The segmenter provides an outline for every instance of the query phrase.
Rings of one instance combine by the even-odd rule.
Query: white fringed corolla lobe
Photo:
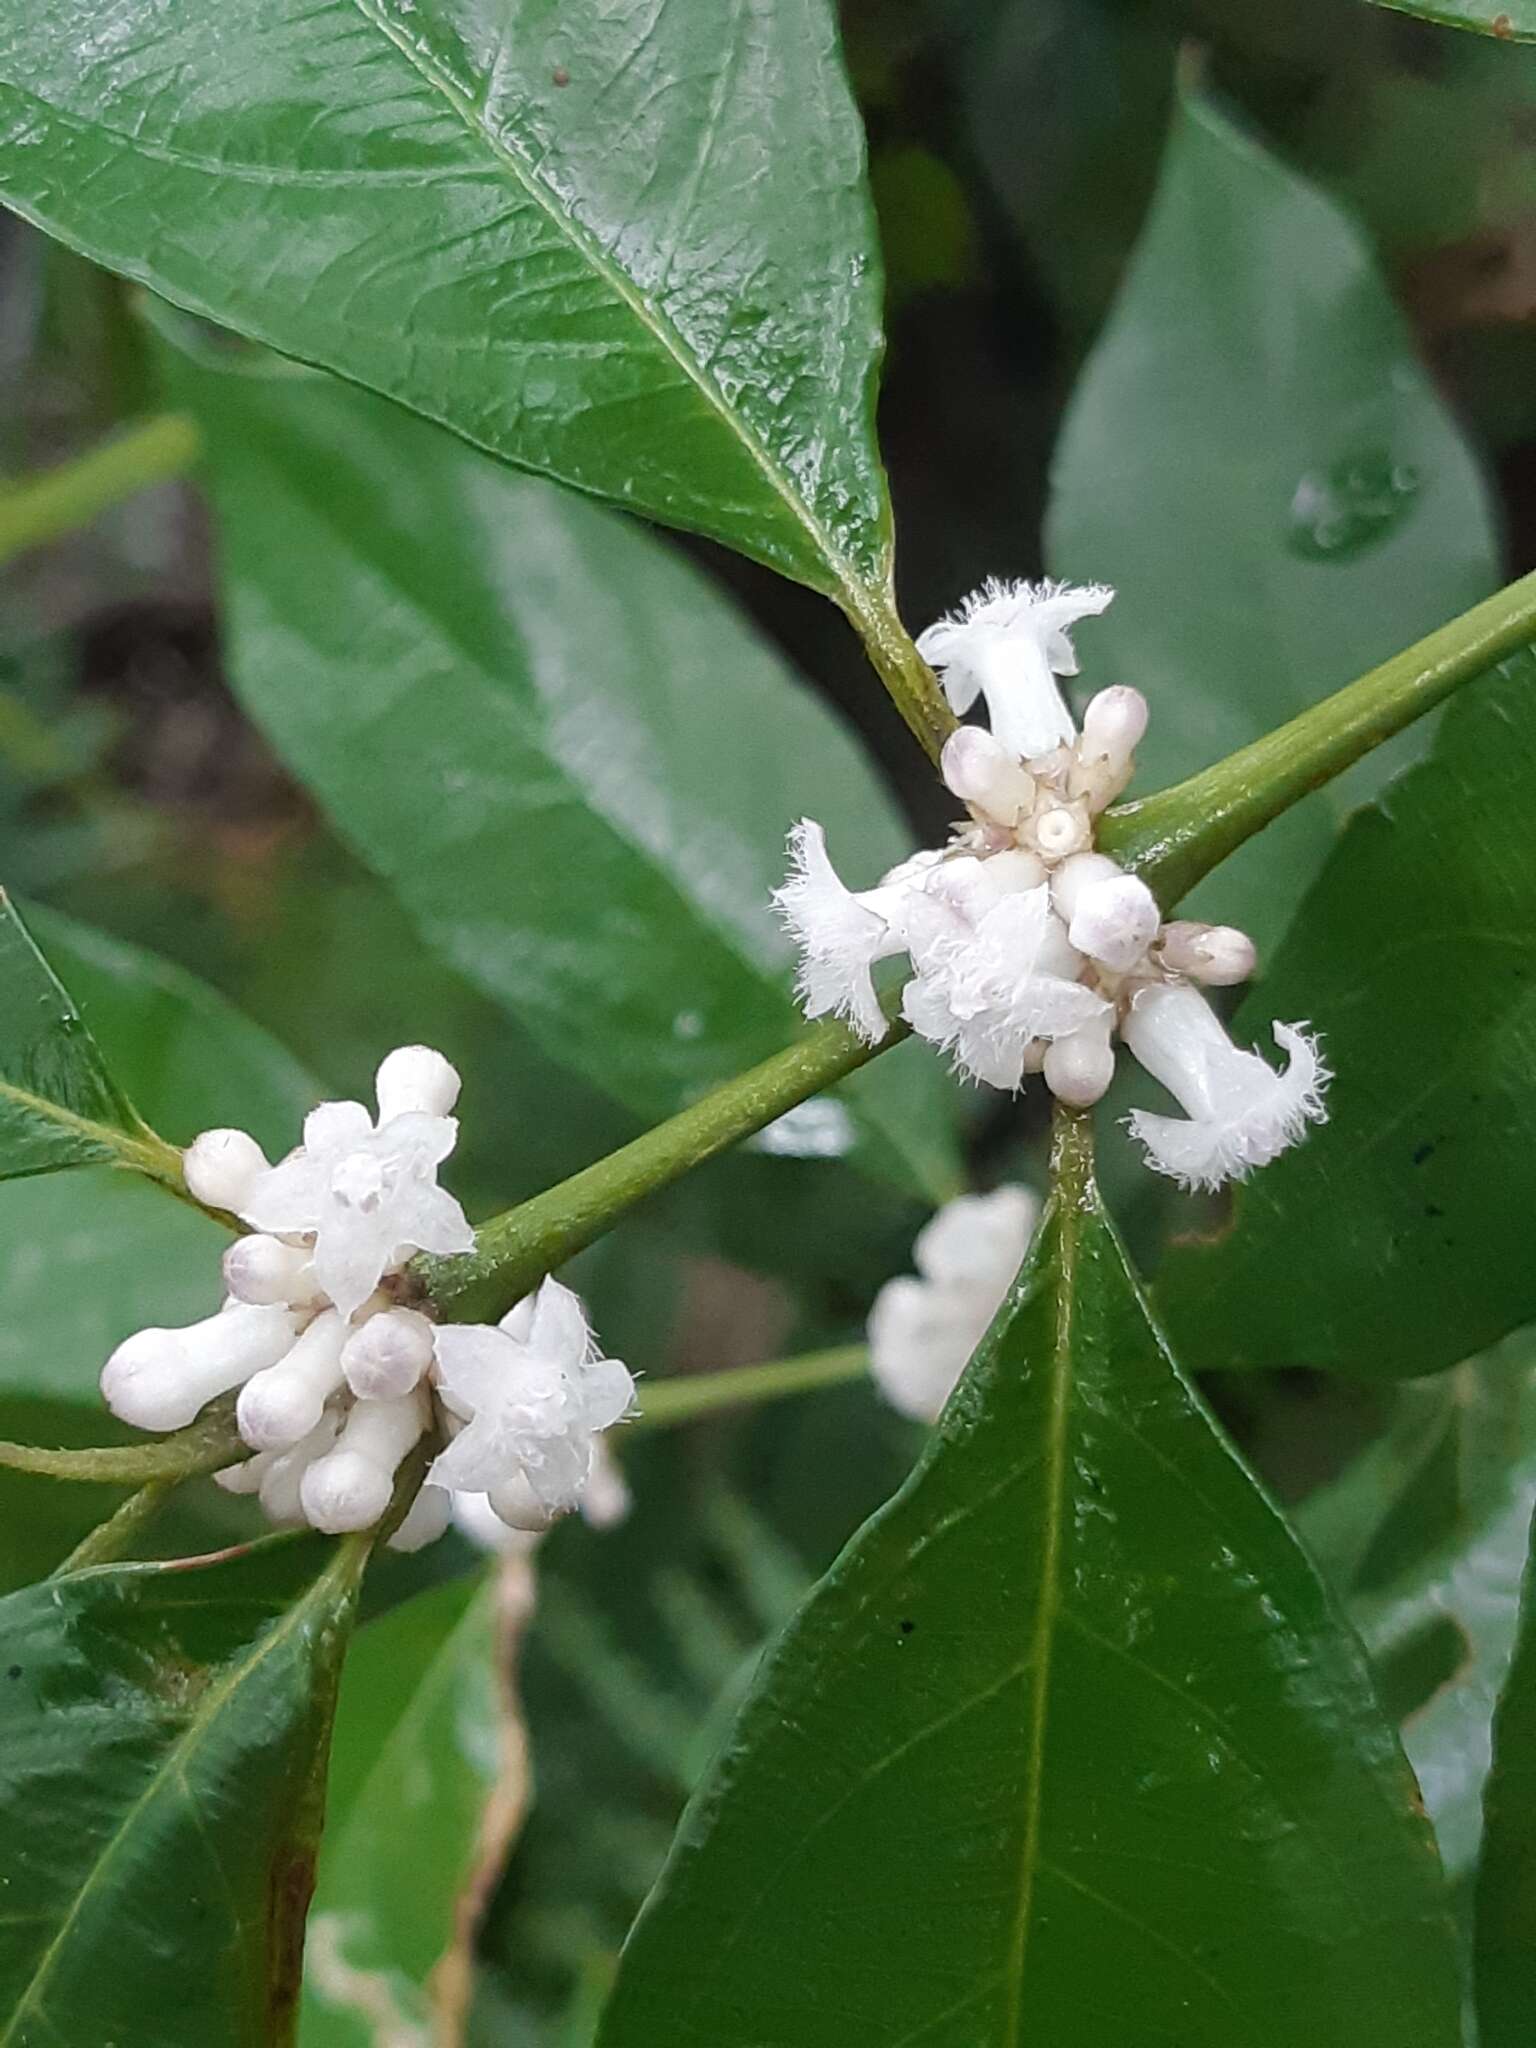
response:
[[[1040,1211],[1035,1195],[1020,1186],[1003,1186],[988,1195],[961,1196],[939,1210],[914,1240],[913,1259],[919,1277],[902,1276],[887,1283],[877,1296],[867,1321],[872,1374],[885,1398],[902,1413],[922,1421],[935,1422],[1021,1266]]]
[[[1144,696],[1118,684],[1090,697],[1079,733],[1056,679],[1079,670],[1071,629],[1111,603],[1108,587],[991,582],[919,637],[918,647],[940,672],[951,706],[962,714],[984,698],[991,728],[962,724],[946,741],[939,766],[945,785],[967,810],[945,847],[917,852],[866,892],[849,889],[832,864],[821,825],[802,819],[789,837],[790,875],[773,899],[800,952],[797,989],[807,1016],[839,1015],[871,1045],[889,1029],[874,974],[879,961],[906,954],[912,971],[900,994],[900,1015],[917,1035],[947,1054],[962,1077],[1012,1092],[1037,1072],[1059,1101],[1083,1110],[1102,1099],[1114,1079],[1117,1037],[1186,1103],[1188,1122],[1138,1111],[1129,1121],[1152,1166],[1192,1187],[1213,1187],[1273,1158],[1323,1117],[1327,1073],[1314,1041],[1300,1025],[1274,1027],[1290,1062],[1283,1075],[1227,1042],[1197,987],[1235,985],[1254,971],[1253,942],[1234,928],[1181,920],[1166,924],[1150,887],[1093,846],[1099,816],[1127,788],[1149,716]],[[1227,1050],[1193,1075],[1169,1052],[1161,1019],[1206,1017]]]
[[[134,1426],[161,1431],[189,1425],[211,1400],[238,1391],[234,1418],[254,1457],[215,1476],[229,1491],[257,1495],[270,1520],[340,1533],[371,1528],[388,1512],[404,1460],[425,1437],[437,1453],[431,1475],[390,1540],[396,1549],[420,1548],[456,1520],[456,1487],[509,1534],[579,1505],[597,1527],[621,1518],[629,1502],[623,1479],[598,1437],[631,1406],[634,1383],[624,1366],[599,1356],[578,1297],[549,1279],[496,1327],[440,1326],[401,1300],[403,1268],[416,1251],[467,1252],[475,1238],[457,1202],[437,1185],[437,1169],[454,1148],[459,1075],[439,1052],[406,1046],[385,1059],[376,1077],[377,1119],[356,1103],[323,1103],[306,1118],[303,1144],[274,1167],[249,1135],[232,1129],[204,1133],[184,1153],[186,1184],[197,1198],[259,1226],[224,1254],[224,1308],[186,1329],[143,1329],[119,1345],[101,1372],[102,1393],[113,1412]]]

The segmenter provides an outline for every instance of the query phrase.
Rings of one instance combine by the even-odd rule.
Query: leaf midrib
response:
[[[858,609],[858,597],[868,586],[746,419],[732,406],[670,320],[646,302],[630,278],[571,214],[558,207],[530,168],[477,113],[462,91],[426,54],[403,37],[370,0],[352,0],[361,16],[390,43],[426,85],[443,99],[468,134],[485,147],[588,268],[607,285],[699,393],[745,451],[813,545],[851,609]]]
[[[1026,1774],[1026,1801],[1019,1869],[1019,1896],[1006,1975],[1005,2041],[1022,2045],[1023,1991],[1040,1854],[1045,1754],[1056,1621],[1060,1610],[1064,1507],[1071,1397],[1073,1387],[1072,1346],[1075,1293],[1073,1270],[1076,1259],[1081,1188],[1064,1188],[1059,1166],[1055,1198],[1061,1212],[1059,1269],[1056,1279],[1056,1327],[1052,1354],[1049,1424],[1044,1467],[1042,1555],[1037,1613],[1031,1636],[1032,1683]]]
[[[367,1545],[343,1541],[336,1555],[301,1597],[291,1604],[248,1654],[206,1692],[180,1735],[166,1752],[147,1785],[133,1801],[75,1891],[67,1913],[39,1959],[0,2036],[0,2048],[21,2048],[16,2029],[24,2019],[41,2011],[41,1995],[84,1908],[143,1813],[176,1775],[184,1774],[188,1757],[207,1733],[227,1700],[291,1634],[333,1588],[333,1582],[359,1569],[367,1554]]]

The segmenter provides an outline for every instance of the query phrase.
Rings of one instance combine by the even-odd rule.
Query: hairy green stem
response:
[[[251,1454],[238,1435],[235,1422],[235,1397],[232,1393],[216,1400],[188,1427],[172,1435],[129,1445],[61,1450],[0,1440],[0,1466],[55,1478],[96,1483],[142,1484],[159,1481],[177,1482],[239,1462]]]
[[[106,509],[148,486],[187,472],[197,457],[200,439],[194,422],[183,414],[163,414],[128,429],[98,447],[56,468],[0,488],[0,562],[86,525]]]
[[[51,1576],[55,1577],[91,1566],[118,1561],[128,1555],[142,1533],[163,1507],[180,1482],[175,1478],[157,1478],[148,1482],[124,1501],[111,1516],[88,1533]]]
[[[764,1363],[706,1373],[676,1375],[665,1379],[643,1381],[638,1388],[639,1412],[629,1428],[668,1427],[730,1407],[770,1401],[861,1378],[869,1371],[869,1353],[864,1345],[848,1345]]]
[[[796,1042],[587,1169],[480,1227],[474,1252],[458,1258],[421,1258],[412,1266],[447,1321],[494,1321],[553,1269],[600,1236],[629,1208],[768,1124],[806,1098],[832,1085],[908,1034],[907,1026],[897,1023],[877,1046],[867,1045],[840,1023],[814,1026]]]
[[[1327,783],[1468,682],[1536,639],[1536,577],[1534,571],[1264,737],[1185,781],[1108,813],[1099,825],[1098,845],[1147,881],[1167,909],[1237,848],[1307,794]]]
[[[889,594],[861,588],[845,594],[844,610],[863,642],[868,657],[898,711],[931,760],[936,764],[944,743],[958,724],[922,655],[902,625]]]

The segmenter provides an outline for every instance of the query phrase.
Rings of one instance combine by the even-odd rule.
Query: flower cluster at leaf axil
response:
[[[873,980],[877,961],[905,954],[913,971],[902,992],[901,1016],[970,1079],[1014,1092],[1035,1072],[1059,1100],[1082,1109],[1101,1099],[1114,1076],[1116,1035],[1186,1111],[1183,1118],[1136,1110],[1129,1121],[1152,1166],[1188,1187],[1214,1188],[1270,1161],[1323,1117],[1327,1070],[1305,1025],[1275,1024],[1285,1070],[1234,1044],[1201,989],[1243,982],[1256,964],[1252,941],[1234,928],[1163,919],[1149,887],[1095,848],[1096,820],[1129,783],[1149,709],[1138,690],[1112,686],[1090,698],[1078,730],[1056,679],[1078,673],[1071,629],[1111,603],[1108,587],[991,583],[918,640],[958,714],[985,700],[991,728],[963,724],[948,739],[939,765],[946,787],[967,809],[945,848],[917,852],[863,892],[849,891],[833,868],[821,825],[803,819],[790,835],[791,874],[774,899],[801,952],[798,988],[807,1016],[839,1015],[872,1044],[889,1028]]]
[[[377,1119],[357,1102],[322,1103],[305,1120],[302,1145],[273,1166],[252,1137],[232,1128],[205,1132],[186,1150],[183,1173],[193,1197],[252,1226],[224,1255],[222,1310],[185,1329],[143,1329],[118,1346],[102,1371],[102,1393],[113,1413],[135,1427],[168,1432],[192,1423],[208,1403],[237,1390],[236,1425],[253,1456],[216,1476],[231,1492],[256,1493],[271,1520],[339,1533],[372,1528],[388,1511],[402,1462],[426,1438],[435,1454],[414,1503],[391,1540],[397,1549],[421,1548],[455,1521],[482,1542],[496,1529],[536,1531],[578,1504],[607,1520],[624,1510],[623,1481],[601,1455],[600,1434],[631,1408],[635,1383],[622,1363],[599,1356],[579,1297],[551,1277],[493,1326],[439,1325],[411,1304],[406,1265],[420,1251],[450,1256],[472,1250],[475,1236],[457,1201],[437,1184],[437,1171],[456,1145],[459,1075],[443,1056],[422,1046],[390,1053],[376,1075]]]

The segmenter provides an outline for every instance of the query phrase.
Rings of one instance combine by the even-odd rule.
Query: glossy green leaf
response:
[[[1343,1478],[1304,1505],[1299,1527],[1347,1606],[1371,1654],[1382,1694],[1401,1723],[1403,1743],[1422,1792],[1449,1876],[1462,1880],[1477,1862],[1494,1707],[1513,1651],[1527,1532],[1536,1503],[1536,1383],[1528,1334],[1486,1358],[1411,1393],[1410,1424],[1371,1449]]]
[[[232,676],[246,706],[363,858],[388,881],[426,939],[464,975],[522,1018],[547,1049],[643,1116],[656,1119],[784,1044],[799,1022],[787,988],[790,951],[767,902],[784,869],[784,835],[799,814],[820,818],[847,873],[873,881],[912,841],[859,748],[698,572],[648,536],[572,496],[517,477],[363,392],[300,372],[244,371],[183,357],[175,371],[180,392],[206,427],[223,554]],[[930,1060],[903,1057],[894,1076],[882,1061],[849,1089],[887,1169],[936,1193],[953,1174],[948,1095]],[[856,1135],[830,1111],[828,1149],[848,1150]]]
[[[858,129],[826,0],[743,0],[707,34],[685,3],[625,10],[594,0],[510,7],[497,0],[248,0],[168,17],[155,0],[128,0],[105,39],[94,0],[43,0],[10,10],[0,30],[0,193],[20,212],[99,261],[232,328],[382,391],[515,463],[723,540],[852,605],[888,601],[889,517],[871,430],[881,288]]]
[[[1536,41],[1536,4],[1531,0],[1376,0],[1378,4],[1442,25],[1468,30],[1506,41]]]
[[[279,2048],[292,2039],[303,1925],[322,1810],[325,1737],[366,1546],[281,1539],[232,1556],[193,1564],[117,1566],[81,1573],[9,1596],[0,1606],[5,1663],[0,1679],[0,1892],[0,2041],[7,2048],[82,2048],[85,2043],[195,2042],[208,2048]]]
[[[1449,707],[1433,755],[1352,820],[1259,991],[1237,1014],[1239,1038],[1268,1038],[1268,1019],[1307,1017],[1319,1028],[1333,1069],[1329,1123],[1234,1194],[1232,1223],[1212,1239],[1176,1247],[1159,1278],[1159,1302],[1181,1349],[1197,1367],[1307,1365],[1362,1375],[1405,1376],[1447,1368],[1536,1316],[1536,1278],[1526,1221],[1536,1200],[1536,1105],[1531,1086],[1536,1010],[1536,851],[1527,825],[1536,796],[1536,656],[1522,654],[1471,688]]]
[[[94,1405],[100,1367],[115,1344],[137,1327],[187,1323],[216,1309],[219,1297],[218,1261],[229,1239],[219,1224],[135,1175],[100,1168],[0,1187],[0,1392],[73,1396]],[[81,1000],[82,1012],[110,1050],[114,1070],[149,1114],[184,1139],[211,1125],[236,1122],[276,1148],[286,1148],[319,1090],[277,1044],[196,980],[149,954],[50,912],[38,911],[36,927]]]
[[[1055,458],[1048,552],[1058,575],[1114,583],[1118,599],[1082,646],[1094,674],[1137,684],[1153,705],[1138,787],[1166,785],[1264,733],[1487,594],[1498,581],[1499,557],[1486,497],[1472,457],[1418,363],[1411,338],[1353,225],[1207,102],[1180,100],[1153,211],[1121,298],[1075,392]],[[1388,772],[1382,755],[1286,815],[1191,899],[1193,906],[1273,941],[1350,807]]]
[[[1527,2048],[1536,2034],[1536,1562],[1527,1565],[1521,1598],[1518,1641],[1494,1720],[1492,1764],[1485,1791],[1485,1835],[1475,1894],[1474,1969],[1479,2048]]]
[[[0,1177],[17,1178],[87,1164],[114,1161],[139,1150],[147,1134],[134,1109],[106,1065],[75,1004],[45,960],[7,897],[0,891]]]
[[[854,1541],[765,1663],[712,1778],[686,1814],[667,1870],[629,1940],[601,2048],[820,2048],[820,2043],[984,2048],[1093,2039],[1133,2048],[1350,2040],[1393,2048],[1452,2048],[1459,2039],[1454,1945],[1432,1847],[1399,1751],[1374,1702],[1358,1651],[1284,1524],[1214,1426],[1152,1325],[1092,1183],[1084,1125],[1062,1131],[1055,1197],[1031,1259],[908,1484]]]
[[[402,2029],[425,2028],[453,1991],[440,1974],[446,1957],[467,1940],[466,1898],[489,1858],[493,1867],[522,1811],[526,1758],[509,1694],[514,1589],[492,1570],[408,1599],[360,1631],[346,1664],[333,1738],[325,1833],[309,1930],[300,2035],[302,2048],[376,2048],[381,2015],[388,2010]],[[526,1608],[532,1584],[517,1590]]]

